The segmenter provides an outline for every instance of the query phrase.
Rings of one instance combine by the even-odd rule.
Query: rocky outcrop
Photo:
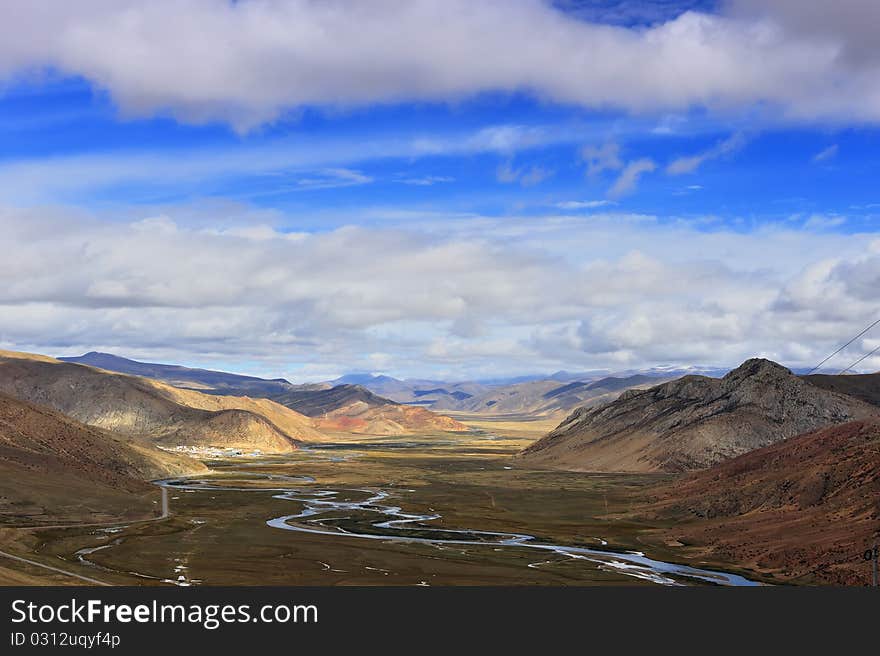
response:
[[[879,414],[880,409],[848,396],[814,386],[776,363],[762,359],[751,359],[720,379],[697,376],[688,376],[645,390],[629,390],[609,404],[596,408],[582,408],[574,412],[553,431],[523,452],[519,457],[532,465],[586,471],[659,471],[678,472],[703,468],[753,450],[811,430]]]

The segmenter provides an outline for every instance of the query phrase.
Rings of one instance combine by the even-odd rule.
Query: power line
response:
[[[857,360],[846,368],[840,371],[838,374],[839,375],[843,374],[849,371],[864,360],[880,350],[880,345],[868,353]]]
[[[810,370],[806,375],[812,374],[813,372],[817,370],[824,364],[842,351],[877,325],[880,324],[880,319],[877,319],[857,335],[844,344],[831,354],[824,359],[817,365]],[[847,368],[847,370],[862,361],[860,360]]]

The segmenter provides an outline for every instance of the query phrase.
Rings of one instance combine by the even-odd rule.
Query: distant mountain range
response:
[[[649,372],[612,376],[600,375],[595,372],[586,373],[576,380],[569,379],[577,374],[558,372],[555,378],[529,378],[517,382],[493,383],[468,381],[455,383],[432,380],[400,380],[388,376],[364,374],[350,375],[331,381],[330,385],[347,384],[358,384],[377,394],[400,403],[425,407],[440,412],[462,412],[471,414],[556,416],[560,417],[583,405],[596,405],[610,401],[627,389],[652,386],[681,375],[680,370],[653,370]]]
[[[469,430],[454,420],[419,407],[410,407],[379,397],[361,386],[293,385],[281,379],[274,381],[177,366],[144,363],[99,353],[62,360],[35,354],[0,351],[0,515],[5,523],[14,525],[17,517],[74,520],[79,517],[138,518],[156,514],[155,488],[147,480],[209,471],[202,462],[186,454],[205,457],[221,451],[288,453],[304,444],[343,439],[350,433],[385,435],[425,434]],[[189,387],[176,387],[162,380],[143,376],[146,372]],[[278,401],[258,396],[262,391],[278,397]],[[254,396],[221,393],[244,390]],[[287,406],[301,407],[308,415]]]
[[[548,380],[527,382],[491,388],[484,392],[467,398],[447,397],[438,398],[430,407],[437,410],[454,410],[473,413],[545,416],[561,418],[576,408],[599,405],[615,399],[625,390],[649,387],[665,382],[665,378],[638,374],[625,377],[605,377],[590,381],[579,381],[567,383]]]
[[[559,371],[548,375],[531,375],[487,380],[454,382],[428,379],[398,379],[391,376],[366,373],[351,373],[325,383],[299,385],[282,378],[270,379],[178,365],[142,362],[103,352],[90,352],[81,356],[61,357],[57,360],[92,366],[111,371],[161,380],[176,387],[197,390],[205,393],[276,399],[280,397],[297,398],[292,392],[315,391],[342,385],[362,386],[378,397],[399,403],[422,406],[434,410],[458,411],[492,414],[526,412],[544,414],[567,412],[584,403],[609,401],[613,392],[696,373],[711,376],[723,375],[727,370],[702,367],[657,367],[645,370],[629,370],[613,373],[603,370],[580,372]],[[609,382],[597,385],[603,378]],[[374,404],[380,402],[377,398],[370,401]]]
[[[62,361],[83,364],[111,371],[161,380],[177,387],[199,390],[206,393],[244,395],[270,398],[274,395],[282,393],[292,387],[291,383],[283,378],[273,379],[265,379],[224,372],[173,365],[141,362],[106,353],[90,352],[81,356],[56,358]]]
[[[451,418],[436,414],[424,408],[407,406],[376,395],[363,386],[351,384],[341,384],[323,389],[294,389],[276,397],[278,402],[315,419],[320,429],[333,432],[339,431],[368,434],[399,435],[415,432],[466,432],[467,427]]]
[[[624,378],[635,375],[643,375],[652,377],[669,379],[691,374],[719,377],[727,373],[729,368],[669,365],[642,369],[608,370],[594,370],[575,372],[562,370],[549,374],[534,374],[463,381],[454,381],[435,379],[399,379],[383,374],[361,373],[351,373],[327,382],[331,384],[355,384],[364,386],[376,393],[388,396],[398,393],[403,393],[418,389],[429,389],[433,387],[456,390],[469,386],[482,390],[525,383],[550,381],[562,383],[595,381],[603,378],[612,377]]]
[[[80,364],[120,373],[163,381],[180,391],[189,390],[202,393],[202,397],[226,397],[267,399],[304,415],[315,418],[309,425],[335,432],[384,435],[396,435],[423,432],[465,431],[465,427],[452,419],[438,415],[424,408],[404,408],[398,403],[357,384],[338,382],[295,385],[284,379],[265,379],[224,372],[173,365],[141,362],[105,353],[91,352],[82,356],[59,358],[63,362]],[[369,380],[378,387],[392,387],[397,383],[391,377],[353,376],[351,380]],[[316,433],[304,438],[313,441],[321,439]]]

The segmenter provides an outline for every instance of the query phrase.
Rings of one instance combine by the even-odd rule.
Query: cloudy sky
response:
[[[78,0],[5,0],[0,15],[0,347],[68,356],[91,350],[307,381],[357,371],[456,379],[600,368],[618,370],[668,364],[730,366],[758,354],[795,366],[812,366],[880,315],[880,40],[880,4],[874,0],[556,0],[323,0]],[[828,364],[841,368],[880,345],[880,326]],[[860,364],[866,370],[880,369],[880,354]]]

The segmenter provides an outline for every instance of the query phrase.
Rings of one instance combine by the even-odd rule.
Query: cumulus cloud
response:
[[[126,115],[170,114],[186,122],[227,121],[240,130],[249,130],[292,109],[308,106],[353,106],[416,100],[449,101],[492,90],[530,92],[542,99],[599,108],[614,107],[637,112],[679,110],[699,106],[726,111],[762,104],[787,119],[880,120],[880,47],[872,29],[878,23],[878,6],[871,0],[820,2],[734,0],[721,15],[689,11],[634,28],[589,22],[542,1],[498,2],[378,0],[367,4],[353,0],[334,0],[318,3],[305,0],[157,0],[147,3],[131,0],[81,0],[73,4],[46,0],[9,0],[0,8],[0,75],[11,77],[48,68],[82,77],[111,95]]]
[[[804,2],[800,0],[729,0],[728,9],[732,16],[751,20],[758,19],[772,20],[793,38],[803,38],[832,44],[837,48],[840,59],[854,65],[861,66],[876,64],[880,58],[880,50],[876,37],[876,26],[880,20],[880,5],[873,0],[838,0],[831,2]]]
[[[106,220],[67,211],[0,209],[0,346],[67,355],[97,348],[147,358],[212,363],[257,362],[255,374],[320,377],[338,371],[381,368],[402,375],[438,374],[461,377],[579,368],[641,366],[672,362],[731,365],[758,353],[794,365],[812,365],[871,320],[880,298],[880,237],[776,226],[749,233],[615,213],[577,217],[405,217],[376,228],[346,227],[314,234],[291,232],[245,212],[221,229],[186,218],[190,210],[169,208],[164,214]]]
[[[678,158],[674,160],[667,166],[666,171],[669,175],[679,175],[693,173],[707,161],[727,156],[739,150],[745,145],[747,138],[743,133],[739,132],[734,134],[727,138],[718,142],[715,146],[707,150],[697,154]]]

